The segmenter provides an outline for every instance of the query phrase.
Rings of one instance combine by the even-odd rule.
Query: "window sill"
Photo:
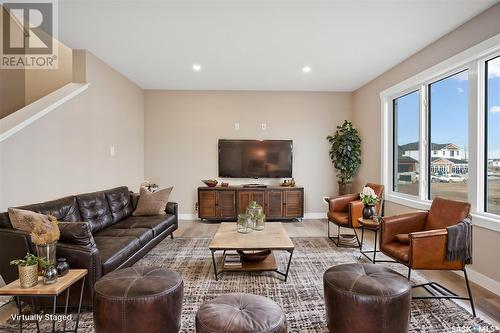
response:
[[[472,215],[473,225],[493,231],[500,232],[500,216],[497,216],[480,212],[472,212],[471,215]],[[424,201],[399,195],[392,193],[385,195],[386,201],[409,207],[416,209],[422,210],[426,210],[430,209],[431,205],[431,201]]]

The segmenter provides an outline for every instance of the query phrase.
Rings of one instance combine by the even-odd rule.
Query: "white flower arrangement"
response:
[[[367,186],[365,186],[360,194],[359,193],[362,202],[366,205],[370,205],[372,206],[376,204],[379,200],[378,196],[375,193],[373,189]]]

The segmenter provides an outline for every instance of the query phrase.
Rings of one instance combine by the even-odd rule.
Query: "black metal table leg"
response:
[[[293,251],[295,250],[290,250],[288,251],[290,254],[288,262],[286,271],[284,280],[286,283],[287,279],[289,272],[291,262],[293,254]]]
[[[373,263],[377,262],[376,261],[377,246],[378,236],[378,231],[377,229],[373,232],[375,232],[374,247],[373,258]]]
[[[69,299],[70,287],[72,286],[69,286],[66,291],[65,307],[64,311],[63,330],[64,333],[66,331],[67,321],[66,317],[67,319],[68,305]]]
[[[52,332],[54,333],[56,332],[55,328],[56,324],[56,314],[57,300],[57,296],[53,296],[53,307],[52,316],[53,314],[52,321]]]
[[[364,251],[363,249],[364,237],[364,231],[366,227],[363,226],[361,227],[362,231],[360,250],[361,254],[369,260],[373,264],[382,262],[393,263],[396,261],[392,260],[380,260],[376,259],[376,255],[379,251],[380,252],[377,248],[378,236],[378,229],[370,228],[367,229],[373,231],[375,235],[374,244],[374,249],[372,250]],[[368,254],[373,254],[372,256],[368,256]]]
[[[80,292],[80,296],[78,308],[77,319],[75,325],[75,327],[74,332],[77,333],[80,317],[84,291],[86,277],[85,275],[82,279],[82,284]]]
[[[31,297],[31,301],[33,310],[33,314],[36,315],[37,315],[37,310],[34,299],[35,298]],[[37,333],[40,333],[40,330],[38,317],[36,317],[36,321]]]
[[[215,251],[213,250],[211,250],[212,260],[215,277],[215,280],[218,281],[218,275],[216,263],[215,256]]]
[[[18,296],[15,297],[16,301],[16,304],[18,308],[19,318],[19,328],[21,333],[22,333],[23,330],[22,325],[22,306],[21,304],[20,297]]]

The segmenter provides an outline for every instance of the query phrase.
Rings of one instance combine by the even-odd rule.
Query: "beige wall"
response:
[[[364,162],[357,178],[357,183],[361,184],[370,181],[380,181],[380,142],[381,138],[380,97],[380,92],[478,43],[500,33],[500,3],[496,5],[466,23],[380,76],[354,92],[353,101],[353,121],[360,131],[363,139],[362,150],[362,157]],[[500,233],[487,229],[476,227],[474,233],[474,262],[473,269],[495,280],[500,282]],[[409,208],[389,203],[385,214],[398,213]]]
[[[90,86],[87,90],[4,141],[0,144],[1,178],[1,199],[0,206],[2,211],[11,206],[26,204],[57,198],[65,195],[108,188],[119,185],[127,185],[136,191],[143,178],[144,144],[143,138],[144,124],[144,91],[91,54],[85,52],[86,76]],[[109,150],[111,145],[116,146],[116,156],[110,156]]]
[[[326,139],[344,119],[350,119],[351,111],[351,93],[305,93],[283,92],[231,92],[145,91],[145,178],[164,186],[174,185],[172,200],[179,202],[181,214],[195,214],[196,188],[202,185],[201,179],[218,178],[218,162],[217,143],[219,138],[230,139],[238,138],[251,139],[292,139],[294,143],[294,157],[293,174],[297,182],[305,187],[305,213],[325,213],[326,207],[322,201],[322,196],[329,196],[337,192],[333,168],[328,156],[328,145]],[[230,183],[252,182],[252,180],[235,180],[229,179]],[[234,122],[240,122],[240,131],[235,131]],[[260,130],[263,122],[267,124],[267,131]]]

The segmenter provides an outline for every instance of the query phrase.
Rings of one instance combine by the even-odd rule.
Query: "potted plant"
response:
[[[39,266],[44,269],[49,265],[46,259],[42,257],[39,257],[33,254],[27,253],[23,259],[12,260],[10,263],[12,265],[17,265],[18,267],[20,284],[22,288],[29,288],[37,285],[38,281],[38,272]]]
[[[337,172],[337,176],[339,187],[339,195],[351,193],[352,189],[352,179],[361,163],[361,140],[358,132],[349,121],[345,120],[341,126],[337,126],[337,130],[333,136],[328,136],[327,139],[330,144],[330,150],[329,152],[330,158]]]
[[[359,193],[362,203],[363,201],[364,207],[362,213],[364,219],[368,219],[372,218],[376,214],[374,206],[376,205],[379,200],[378,196],[375,193],[373,189],[367,186],[366,187],[365,186],[360,194]]]

